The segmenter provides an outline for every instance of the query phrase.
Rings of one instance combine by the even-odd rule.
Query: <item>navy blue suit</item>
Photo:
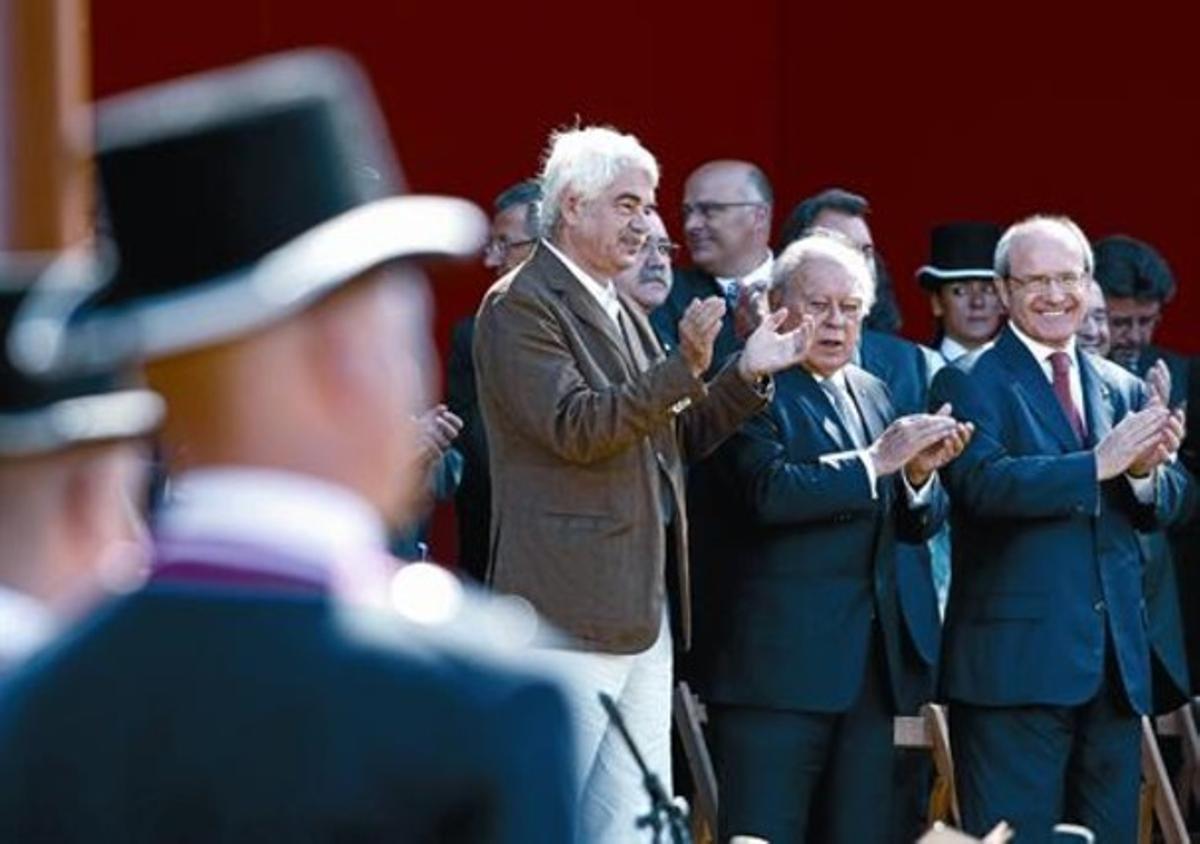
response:
[[[898,597],[896,555],[899,542],[922,542],[938,529],[945,515],[946,499],[938,486],[927,505],[910,507],[900,474],[878,480],[878,497],[872,497],[865,466],[853,453],[829,458],[854,447],[820,384],[804,370],[795,369],[776,375],[776,397],[768,409],[750,421],[714,456],[728,479],[729,497],[740,504],[734,518],[743,541],[737,554],[723,562],[722,604],[714,616],[714,655],[709,686],[722,797],[722,834],[749,833],[775,840],[888,840],[892,768],[891,722],[896,709],[927,698],[929,666],[915,645],[909,620]],[[872,440],[896,417],[885,385],[852,364],[846,368],[848,387]],[[866,793],[874,811],[864,813],[859,799]],[[828,812],[814,812],[811,826],[808,808],[827,804]],[[821,800],[821,788],[830,788],[830,800]]]
[[[391,842],[570,841],[573,819],[572,750],[563,698],[546,682],[441,651],[401,630],[394,617],[360,624],[317,588],[268,589],[155,583],[109,607],[13,677],[0,701],[0,840],[16,842]]]
[[[1078,355],[1088,443],[1079,443],[1056,399],[1047,375],[1029,350],[1007,326],[990,351],[969,355],[938,372],[931,393],[931,407],[950,401],[958,418],[973,421],[977,430],[965,453],[943,473],[952,501],[954,571],[943,642],[941,689],[949,702],[960,800],[967,830],[979,834],[1002,817],[1010,821],[1024,840],[1046,840],[1053,822],[1070,819],[1092,827],[1103,841],[1131,840],[1136,828],[1137,713],[1151,709],[1149,652],[1142,590],[1143,568],[1137,530],[1149,531],[1180,516],[1188,477],[1175,466],[1159,467],[1153,504],[1140,504],[1124,476],[1098,483],[1092,446],[1146,399],[1141,382],[1112,363],[1089,355]]]
[[[899,337],[875,331],[863,330],[859,348],[859,366],[885,383],[897,416],[926,412],[930,376],[930,356],[924,347]],[[932,668],[937,665],[940,648],[941,624],[931,567],[933,562],[929,544],[905,544],[898,546],[897,560],[899,597],[906,613],[915,645],[931,667],[928,696],[915,701],[915,705],[904,710],[914,713],[919,706],[932,698],[934,678]]]

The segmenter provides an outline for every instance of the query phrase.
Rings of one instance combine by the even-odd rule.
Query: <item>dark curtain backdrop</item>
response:
[[[1062,4],[897,4],[887,8],[841,3],[830,9],[786,0],[741,0],[731,3],[469,3],[366,0],[312,3],[295,0],[208,0],[193,3],[93,0],[94,84],[97,96],[295,45],[332,45],[348,50],[365,65],[381,100],[412,189],[468,196],[486,206],[500,189],[535,172],[548,131],[575,121],[608,123],[635,133],[658,156],[664,172],[658,197],[669,227],[677,237],[682,180],[694,165],[714,157],[743,157],[761,164],[776,185],[778,223],[802,196],[835,183],[866,194],[873,204],[872,228],[895,279],[908,337],[926,341],[932,332],[928,306],[912,277],[926,256],[929,226],[950,219],[993,219],[1002,223],[1035,211],[1069,212],[1093,238],[1121,231],[1151,241],[1167,256],[1182,287],[1160,332],[1164,343],[1189,353],[1200,352],[1193,316],[1200,310],[1198,217],[1200,132],[1194,27],[1152,4],[1070,8]],[[472,310],[490,280],[481,267],[437,269],[437,338],[444,351],[452,322]],[[455,551],[447,513],[440,512],[435,531],[435,554],[451,560]]]

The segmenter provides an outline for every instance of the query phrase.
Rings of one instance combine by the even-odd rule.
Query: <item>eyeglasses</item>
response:
[[[693,212],[697,213],[706,221],[711,220],[724,210],[737,207],[760,207],[765,203],[754,201],[728,202],[709,201],[703,201],[694,203],[682,203],[682,214],[685,221]]]
[[[511,241],[502,236],[489,240],[484,247],[484,254],[499,257],[505,257],[511,250],[530,245],[536,243],[536,239],[530,239]]]
[[[1057,274],[1040,274],[1023,277],[1009,275],[1005,278],[1009,281],[1015,283],[1020,287],[1036,294],[1043,294],[1049,292],[1052,284],[1056,283],[1064,292],[1072,292],[1078,290],[1090,277],[1087,273],[1075,272],[1066,272]]]
[[[835,308],[840,313],[851,320],[857,319],[863,312],[862,302],[858,300],[850,300],[836,303],[826,300],[805,300],[803,307],[804,311],[815,318],[822,319],[831,314]]]
[[[1161,314],[1156,314],[1151,316],[1113,316],[1109,317],[1108,321],[1111,328],[1120,331],[1127,331],[1136,328],[1141,331],[1147,331],[1155,328],[1161,320]]]
[[[679,251],[680,245],[672,242],[667,239],[647,238],[642,248],[642,253],[647,254],[653,250],[661,257],[670,261]]]

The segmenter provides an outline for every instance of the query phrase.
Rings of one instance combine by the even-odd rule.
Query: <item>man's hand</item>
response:
[[[925,450],[939,446],[946,438],[956,438],[960,435],[959,424],[949,413],[949,406],[943,406],[937,414],[914,414],[902,417],[892,422],[876,441],[868,447],[868,455],[873,463],[877,477],[887,476],[906,466]],[[914,478],[913,473],[908,473],[909,482],[917,486],[922,485],[929,475]]]
[[[445,404],[438,404],[415,419],[418,430],[418,461],[421,468],[428,468],[448,450],[463,428],[463,420],[449,410]]]
[[[1148,476],[1157,466],[1174,460],[1185,434],[1185,421],[1183,408],[1170,412],[1160,430],[1157,441],[1138,455],[1127,470],[1132,477],[1142,478]]]
[[[1170,371],[1165,362],[1160,358],[1148,370],[1144,381],[1147,391],[1152,400],[1156,397],[1159,403],[1166,407],[1170,407],[1170,397],[1172,382]]]
[[[965,449],[974,431],[973,422],[958,422],[951,433],[916,454],[904,467],[906,477],[910,485],[916,488],[922,487],[933,473],[959,456]],[[935,416],[950,416],[952,406],[947,403],[940,407]]]
[[[788,368],[799,363],[806,354],[815,332],[815,325],[811,316],[805,315],[799,326],[785,333],[779,333],[778,329],[788,317],[787,309],[783,308],[765,316],[758,326],[748,337],[738,362],[739,374],[750,384],[762,377]]]
[[[692,300],[678,323],[679,350],[693,377],[699,377],[711,366],[714,341],[720,330],[726,307],[724,299],[715,295],[704,299]]]
[[[1155,394],[1145,408],[1122,419],[1097,445],[1094,450],[1098,480],[1103,481],[1116,477],[1132,469],[1134,474],[1146,474],[1169,456],[1169,452],[1162,448],[1166,443],[1163,437],[1164,428],[1168,428],[1172,414],[1158,400]]]

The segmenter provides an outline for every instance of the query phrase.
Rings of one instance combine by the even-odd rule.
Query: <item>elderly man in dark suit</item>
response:
[[[776,333],[783,314],[771,315],[709,382],[705,382],[726,302],[717,296],[691,302],[679,320],[677,347],[666,356],[644,316],[612,283],[613,277],[633,264],[646,239],[654,208],[659,165],[635,138],[602,127],[561,132],[553,137],[542,175],[545,238],[525,266],[499,282],[484,299],[476,323],[475,361],[490,448],[494,490],[490,581],[497,590],[519,594],[577,640],[577,649],[559,653],[556,660],[580,677],[576,715],[581,734],[580,769],[584,789],[582,839],[591,843],[636,841],[635,820],[647,808],[636,766],[595,698],[599,690],[613,696],[650,766],[669,782],[671,641],[689,644],[691,617],[683,461],[711,450],[768,399],[770,374],[793,363],[806,347],[804,330]],[[668,621],[668,607],[677,620],[674,634]]]
[[[927,698],[929,666],[914,644],[913,623],[898,598],[896,553],[899,542],[921,543],[937,530],[945,515],[945,499],[934,472],[960,452],[970,435],[970,426],[956,423],[945,408],[938,413],[898,417],[884,383],[850,363],[863,317],[870,307],[875,287],[866,262],[847,242],[818,233],[795,241],[776,261],[771,303],[815,319],[815,338],[802,364],[777,376],[774,402],[719,450],[743,546],[726,564],[710,696],[721,797],[721,835],[751,834],[777,842],[879,842],[891,839],[892,719],[899,705],[912,706]]]
[[[1170,411],[1156,389],[1149,398],[1141,382],[1108,361],[1077,352],[1074,336],[1085,313],[1086,284],[1093,269],[1091,248],[1080,229],[1067,218],[1034,217],[1009,227],[997,246],[994,271],[1011,321],[990,350],[963,358],[937,374],[931,403],[950,402],[957,417],[975,423],[977,432],[966,452],[943,473],[952,499],[955,574],[947,614],[943,658],[943,693],[949,704],[958,793],[967,830],[980,835],[1001,818],[1009,820],[1023,841],[1048,841],[1055,823],[1066,820],[1091,827],[1100,841],[1133,841],[1136,835],[1139,744],[1138,714],[1150,711],[1151,689],[1138,531],[1154,529],[1180,516],[1188,480],[1171,459],[1183,436],[1182,414]]]
[[[572,835],[571,740],[563,697],[544,675],[508,667],[384,611],[389,594],[408,607],[421,601],[408,590],[428,577],[391,578],[395,563],[385,552],[386,518],[409,515],[421,487],[412,414],[424,406],[430,351],[426,283],[416,267],[393,262],[413,255],[470,255],[482,242],[486,221],[469,202],[441,197],[397,196],[399,177],[364,82],[347,58],[304,51],[127,94],[98,106],[98,170],[119,254],[114,281],[82,306],[61,335],[62,313],[39,302],[15,329],[26,367],[61,372],[106,352],[136,350],[149,358],[148,378],[168,404],[163,440],[173,472],[172,492],[155,522],[155,553],[147,587],[104,610],[13,678],[0,702],[0,840],[78,842],[243,841],[564,841]],[[46,279],[47,291],[70,285],[61,272]],[[421,612],[447,612],[426,600]]]

